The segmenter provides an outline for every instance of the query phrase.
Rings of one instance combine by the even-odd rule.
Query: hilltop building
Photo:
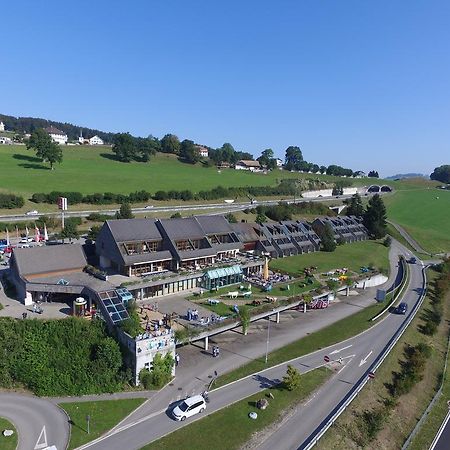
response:
[[[68,138],[67,134],[53,126],[50,126],[43,129],[49,134],[53,141],[59,144],[67,144]]]

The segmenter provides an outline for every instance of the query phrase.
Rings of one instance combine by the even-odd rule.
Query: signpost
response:
[[[330,357],[327,355],[324,356],[324,360],[326,363],[330,362]]]
[[[68,205],[67,198],[63,197],[58,197],[57,204],[58,204],[58,208],[61,210],[62,218],[62,228],[63,230],[65,226],[64,219],[64,211],[66,211]]]
[[[369,379],[373,379],[375,378],[375,374],[373,372],[369,372],[368,375]]]
[[[87,423],[87,433],[90,434],[90,417],[89,413],[86,417]]]

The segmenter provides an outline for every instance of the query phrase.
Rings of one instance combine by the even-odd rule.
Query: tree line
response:
[[[40,118],[26,117],[17,117],[0,114],[0,120],[4,123],[6,130],[11,130],[19,134],[30,134],[37,130],[51,126],[53,126],[66,133],[69,140],[77,140],[81,131],[84,137],[92,137],[96,135],[100,137],[105,143],[111,143],[114,137],[114,133],[106,132],[99,130],[86,127],[82,127],[68,123],[64,123]]]

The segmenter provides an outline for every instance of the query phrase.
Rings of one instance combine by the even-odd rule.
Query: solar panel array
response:
[[[111,319],[114,324],[118,323],[129,318],[128,313],[122,301],[114,290],[105,291],[98,293],[100,300],[104,306]]]

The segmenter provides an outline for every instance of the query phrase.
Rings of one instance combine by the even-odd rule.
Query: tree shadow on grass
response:
[[[36,164],[24,163],[20,163],[22,164],[18,164],[18,166],[29,169],[46,170],[51,170],[50,167],[45,166],[41,164]]]
[[[80,426],[71,419],[69,419],[68,422],[73,428],[77,428],[86,433],[87,433],[87,429],[84,428]]]
[[[15,159],[24,161],[35,162],[41,162],[43,161],[39,158],[34,156],[25,155],[21,154],[14,154],[11,156]]]
[[[114,161],[120,162],[120,160],[117,156],[117,155],[109,153],[100,153],[99,155],[100,157]]]

